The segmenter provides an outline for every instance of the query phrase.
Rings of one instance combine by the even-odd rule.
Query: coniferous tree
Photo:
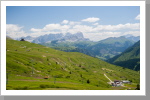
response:
[[[87,81],[88,85],[90,82],[89,78]]]

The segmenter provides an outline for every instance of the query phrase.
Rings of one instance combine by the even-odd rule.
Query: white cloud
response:
[[[71,28],[68,29],[68,32],[73,33],[75,33],[79,31],[85,33],[91,33],[104,32],[104,31],[107,32],[111,32],[125,30],[138,30],[140,28],[140,24],[138,23],[130,24],[132,23],[128,23],[126,24],[111,25],[99,25],[95,26],[81,25],[75,25]]]
[[[68,25],[54,24],[47,24],[49,25],[45,25],[45,27],[41,29],[38,29],[32,28],[29,30],[33,32],[29,35],[32,36],[37,37],[38,36],[48,34],[54,34],[63,33],[67,33],[69,28],[71,27]]]
[[[63,19],[62,24],[68,24],[70,22],[68,20],[64,20]]]
[[[73,26],[74,25],[78,25],[82,23],[80,22],[71,21],[70,20],[69,25]]]
[[[23,27],[21,27],[17,25],[12,24],[8,24],[7,23],[6,28],[7,33],[9,33],[13,31],[13,32],[17,32],[21,30]]]
[[[30,31],[35,32],[39,32],[43,30],[39,29],[31,28]]]
[[[132,30],[136,29],[140,29],[140,23],[136,23],[132,24],[130,23],[128,23],[126,24],[111,25],[99,25],[93,29],[96,31],[114,31],[126,29],[132,29]]]
[[[90,18],[84,19],[81,21],[90,22],[95,22],[101,20],[99,18],[91,17]]]
[[[85,32],[92,32],[93,28],[93,27],[85,25],[76,25],[72,28],[78,31]]]
[[[6,30],[7,36],[10,36],[11,38],[15,38],[15,39],[20,37],[27,36],[27,32],[26,34],[22,29],[23,27],[13,24],[6,24]]]
[[[45,26],[42,30],[44,31],[48,31],[53,30],[60,29],[61,25],[60,27],[60,24],[49,24]]]
[[[92,25],[97,25],[95,26],[99,25],[99,23],[95,23]]]
[[[136,16],[135,20],[140,20],[140,14]]]
[[[54,24],[49,24],[45,26],[42,30],[42,31],[46,31],[57,30],[65,30],[69,29],[70,26],[66,25]]]

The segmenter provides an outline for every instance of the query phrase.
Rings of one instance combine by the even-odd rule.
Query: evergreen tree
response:
[[[90,82],[89,78],[87,81],[88,85]]]

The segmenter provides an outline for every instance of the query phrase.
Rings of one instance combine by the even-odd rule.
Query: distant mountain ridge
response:
[[[49,42],[55,40],[61,39],[63,36],[63,34],[61,33],[59,34],[48,34],[41,36],[40,36],[36,38],[31,42],[36,43],[38,44],[41,43]]]
[[[68,42],[83,41],[87,41],[90,39],[84,38],[84,37],[82,32],[79,32],[74,34],[68,33],[67,32],[64,36],[62,33],[56,34],[48,34],[41,36],[38,37],[31,42],[35,43],[39,43],[37,44],[43,43],[52,42],[50,41],[61,42],[68,41]]]
[[[133,36],[129,35],[131,36],[126,35],[125,37],[128,39],[129,39],[136,42],[140,40],[140,36]]]
[[[58,42],[66,42],[66,41],[70,42],[83,41],[91,41],[89,39],[85,38],[84,37],[82,32],[79,32],[74,34],[68,33],[63,37],[61,38],[63,39],[59,39]]]

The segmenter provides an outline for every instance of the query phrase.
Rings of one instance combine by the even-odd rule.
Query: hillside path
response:
[[[113,81],[105,74],[104,75],[112,84]]]

